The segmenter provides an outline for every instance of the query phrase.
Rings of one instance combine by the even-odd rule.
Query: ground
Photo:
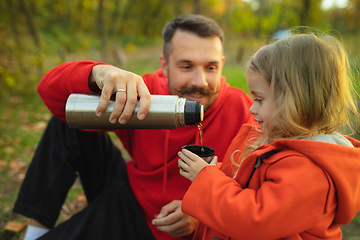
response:
[[[0,240],[18,240],[23,239],[25,231],[24,227],[17,232],[9,231],[5,229],[9,222],[14,222],[26,225],[27,219],[11,212],[18,192],[27,169],[41,136],[51,115],[39,98],[36,94],[30,99],[26,97],[18,96],[14,94],[5,100],[0,102]],[[76,181],[70,192],[66,202],[62,208],[58,222],[59,223],[67,219],[86,205],[86,200],[82,191],[80,182]],[[150,72],[158,66],[157,62],[147,60],[148,56],[153,59],[158,59],[153,55],[157,56],[161,50],[158,48],[140,52],[142,56],[135,59],[128,57],[128,67],[141,64],[141,72],[130,69],[141,74],[146,72]],[[360,240],[360,211],[352,222],[347,225],[341,227],[343,231],[343,240]],[[66,61],[76,60],[78,58],[70,57]],[[121,143],[116,141],[116,144],[121,148]],[[113,134],[112,139],[117,140]]]

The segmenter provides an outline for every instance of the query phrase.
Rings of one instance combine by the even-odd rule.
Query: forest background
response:
[[[293,28],[299,26],[304,26],[331,33],[342,39],[350,54],[357,90],[360,86],[358,70],[360,51],[359,41],[360,37],[360,0],[348,0],[341,5],[335,0],[334,5],[326,7],[324,0],[145,0],[4,0],[0,2],[0,189],[0,239],[19,239],[24,235],[22,230],[26,225],[26,219],[11,213],[12,208],[25,173],[41,135],[51,115],[37,94],[36,89],[38,82],[47,71],[63,62],[88,59],[98,61],[103,61],[140,74],[152,72],[158,68],[158,58],[162,50],[161,31],[166,22],[181,14],[190,13],[199,13],[215,19],[225,31],[225,51],[226,61],[224,73],[231,85],[247,90],[243,72],[247,57],[262,45],[271,41],[274,33],[281,28]],[[61,211],[59,222],[68,218],[75,212],[86,204],[80,185],[76,183]],[[344,232],[344,239],[360,239],[360,216],[357,216]]]

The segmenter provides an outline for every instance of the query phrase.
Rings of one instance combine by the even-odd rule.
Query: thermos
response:
[[[142,121],[137,118],[137,114],[139,107],[139,100],[130,119],[126,124],[117,123],[113,124],[109,122],[109,118],[114,106],[115,101],[111,99],[108,103],[106,110],[102,116],[98,117],[95,112],[101,96],[96,95],[78,94],[71,94],[68,99],[66,105],[66,117],[67,123],[71,128],[92,129],[174,129],[188,125],[194,125],[200,123],[203,119],[204,112],[203,107],[200,103],[182,98],[175,95],[151,95],[151,102],[148,114]]]

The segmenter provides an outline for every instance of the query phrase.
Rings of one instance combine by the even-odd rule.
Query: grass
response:
[[[19,189],[21,182],[25,175],[26,168],[30,162],[37,144],[42,134],[43,129],[41,123],[45,126],[50,115],[41,101],[36,97],[29,99],[25,99],[19,96],[13,96],[6,101],[2,101],[0,105],[0,190],[1,195],[0,200],[0,239],[15,239],[20,235],[3,230],[5,223],[11,220],[15,220],[23,222],[27,219],[12,214],[11,211]],[[15,235],[12,238],[11,234]]]
[[[15,233],[3,229],[7,222],[11,221],[26,222],[26,218],[11,213],[16,198],[19,190],[22,179],[24,178],[27,167],[31,161],[32,157],[46,125],[51,115],[36,92],[35,85],[33,89],[29,89],[30,94],[23,96],[17,95],[15,92],[4,101],[0,101],[0,240],[3,239],[15,240],[23,238],[24,232]],[[159,67],[158,57],[161,53],[161,47],[150,47],[152,48],[140,49],[128,53],[127,64],[124,68],[131,71],[141,74],[155,71]],[[228,49],[225,67],[224,66],[223,73],[231,85],[244,89],[248,92],[244,75],[244,65],[242,60],[237,60],[236,51],[232,51]],[[71,216],[71,214],[82,207],[81,202],[82,190],[78,181],[71,190],[66,201],[66,209],[61,214],[58,223]],[[66,61],[70,61],[80,59],[95,59],[91,52],[86,52],[66,56]],[[360,227],[360,215],[352,222]],[[115,136],[111,135],[114,140],[116,140]]]

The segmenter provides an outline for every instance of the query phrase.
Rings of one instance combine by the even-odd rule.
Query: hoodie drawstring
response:
[[[170,130],[165,130],[165,137],[164,154],[164,164],[163,181],[163,193],[164,197],[166,195],[167,179],[168,173],[167,164],[167,160],[168,150],[169,140]]]
[[[167,187],[168,169],[167,170],[168,162],[168,150],[170,134],[170,130],[164,130],[165,131],[165,135],[164,154],[164,163],[163,182],[163,187],[162,185],[163,195],[165,196],[167,192]],[[200,143],[200,131],[198,127],[196,127],[195,130],[195,144],[199,145]]]

